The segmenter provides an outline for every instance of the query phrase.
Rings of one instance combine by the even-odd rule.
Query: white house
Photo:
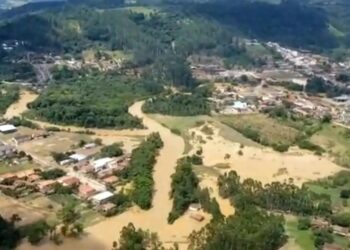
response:
[[[107,167],[108,163],[112,162],[113,160],[112,158],[106,157],[107,158],[103,158],[93,161],[92,165],[94,169],[95,172],[97,172],[101,170],[106,167]]]
[[[72,154],[74,155],[70,155],[69,158],[77,162],[83,161],[83,160],[87,159],[87,156],[82,154]]]
[[[16,127],[14,125],[8,124],[2,124],[4,125],[0,125],[0,132],[3,133],[11,133],[17,131]]]
[[[114,194],[112,192],[108,191],[104,191],[102,192],[97,194],[91,197],[91,200],[94,205],[100,205],[109,201],[110,198],[114,196]]]

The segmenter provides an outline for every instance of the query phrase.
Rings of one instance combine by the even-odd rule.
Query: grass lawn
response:
[[[260,138],[264,141],[268,143],[269,145],[274,144],[280,144],[278,143],[289,145],[293,144],[300,132],[296,129],[285,125],[279,122],[274,119],[270,118],[263,114],[245,114],[241,115],[223,115],[218,117],[221,122],[230,127],[238,131],[242,131],[248,128],[255,131],[260,134]]]
[[[26,162],[21,162],[17,165],[16,165],[12,163],[11,164],[3,161],[1,162],[0,163],[0,174],[10,173],[14,173],[20,171],[30,169],[37,168],[41,167],[36,164],[32,162],[24,161]]]
[[[312,234],[311,230],[298,230],[297,225],[298,225],[297,218],[293,217],[289,218],[286,218],[286,230],[289,237],[293,239],[298,246],[300,246],[301,249],[306,250],[315,250],[314,243],[312,238]]]
[[[328,125],[324,125],[322,129],[312,136],[311,141],[316,144],[319,145],[328,151],[330,155],[334,156],[336,163],[341,165],[350,167],[350,130],[346,128],[336,125],[330,124]]]
[[[211,121],[212,119],[211,117],[207,116],[196,116],[186,117],[168,116],[156,114],[149,114],[148,116],[171,130],[174,130],[179,131],[185,142],[185,152],[183,153],[188,153],[192,148],[192,147],[189,141],[190,141],[190,136],[188,132],[188,130],[192,128],[197,126],[205,121]]]

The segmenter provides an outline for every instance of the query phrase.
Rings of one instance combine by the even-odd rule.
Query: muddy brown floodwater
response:
[[[144,114],[141,109],[143,102],[138,102],[130,107],[129,112],[133,115],[143,119],[143,122],[147,128],[146,133],[158,132],[164,142],[164,146],[161,150],[154,168],[155,191],[153,201],[153,206],[149,211],[144,211],[134,207],[120,215],[109,218],[101,222],[86,229],[87,236],[81,241],[67,240],[59,247],[46,244],[38,248],[32,248],[27,244],[23,244],[20,249],[22,250],[33,249],[42,249],[49,250],[60,249],[69,250],[84,249],[88,250],[92,249],[107,250],[111,248],[113,241],[119,238],[119,233],[123,227],[130,223],[134,223],[135,227],[149,230],[158,233],[160,240],[167,244],[179,243],[181,249],[185,249],[187,245],[187,236],[194,230],[198,230],[206,224],[209,220],[211,216],[205,215],[205,221],[199,222],[192,219],[186,214],[176,221],[173,225],[168,225],[167,220],[168,214],[172,207],[172,201],[169,196],[170,191],[171,175],[174,173],[177,160],[182,157],[184,150],[184,142],[182,138],[170,132],[170,130],[164,127]],[[86,241],[91,243],[82,245]],[[99,245],[91,248],[95,243]]]

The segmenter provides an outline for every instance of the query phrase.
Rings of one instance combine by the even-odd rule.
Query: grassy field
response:
[[[202,116],[182,117],[168,116],[156,114],[149,114],[151,115],[147,115],[150,117],[171,130],[175,133],[179,133],[184,139],[185,143],[185,152],[183,153],[188,153],[192,148],[192,147],[189,141],[190,141],[190,136],[188,132],[188,130],[201,124],[206,121],[211,121],[212,119],[211,117],[207,116]]]
[[[154,13],[158,11],[158,9],[154,7],[138,6],[129,6],[131,7],[127,7],[121,8],[121,10],[125,10],[144,14],[145,16],[149,16],[149,15]]]
[[[335,158],[335,162],[343,166],[350,167],[350,130],[346,128],[335,125],[324,125],[322,129],[312,136],[311,141],[327,150],[327,152]]]
[[[14,173],[20,171],[30,169],[38,168],[41,167],[32,162],[24,161],[25,162],[20,162],[17,164],[10,163],[3,161],[1,161],[0,164],[0,174],[10,173]]]
[[[235,129],[238,131],[243,131],[248,128],[259,133],[261,140],[265,141],[268,145],[280,143],[288,145],[293,144],[299,134],[298,130],[282,124],[279,122],[262,114],[245,114],[243,115],[227,115],[219,116],[219,120],[226,125]]]
[[[312,234],[311,230],[298,230],[297,225],[298,225],[297,218],[295,217],[289,217],[287,218],[286,219],[286,229],[287,233],[291,240],[294,240],[297,245],[303,250],[313,250],[315,249],[313,240],[312,239]]]

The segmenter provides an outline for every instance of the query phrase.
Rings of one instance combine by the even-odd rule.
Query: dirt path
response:
[[[26,90],[21,90],[20,95],[19,101],[13,104],[9,107],[4,115],[4,118],[9,119],[10,119],[15,116],[19,116],[24,112],[27,110],[27,104],[34,101],[37,97],[38,95],[32,92],[30,92]]]

